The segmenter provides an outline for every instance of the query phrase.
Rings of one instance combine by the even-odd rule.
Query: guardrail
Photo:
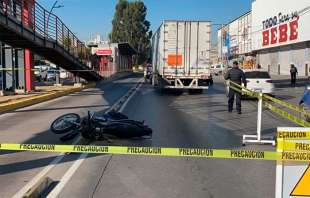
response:
[[[48,11],[40,5],[40,4],[33,0],[0,0],[0,12],[6,16],[12,18],[18,22],[22,26],[31,30],[36,34],[44,38],[55,42],[59,45],[63,47],[67,52],[76,58],[83,63],[87,64],[89,60],[89,54],[86,47],[84,43],[77,38],[72,32],[59,18],[59,17]]]

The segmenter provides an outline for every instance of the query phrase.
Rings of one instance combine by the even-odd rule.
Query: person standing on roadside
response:
[[[238,63],[236,60],[233,64],[233,68],[228,71],[224,76],[225,80],[229,80],[237,84],[241,85],[242,82],[246,88],[247,84],[246,78],[244,72],[238,67]],[[228,112],[232,112],[233,110],[233,105],[235,96],[236,94],[236,107],[238,114],[242,114],[241,107],[241,93],[233,89],[229,88],[228,103]]]
[[[296,87],[296,82],[298,71],[294,64],[291,64],[290,75],[291,73],[291,85],[292,87]]]

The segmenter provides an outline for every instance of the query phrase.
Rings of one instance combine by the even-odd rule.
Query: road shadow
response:
[[[55,158],[55,156],[52,156],[48,157],[44,157],[37,159],[33,159],[25,161],[11,163],[5,164],[0,166],[0,175],[3,175],[25,171],[38,168],[44,167],[50,164]],[[81,154],[76,154],[72,153],[74,154],[63,154],[63,159],[57,164],[61,164],[74,161],[78,159],[80,155]],[[91,158],[96,157],[99,155],[97,154],[90,154],[86,156],[88,157],[86,158]]]

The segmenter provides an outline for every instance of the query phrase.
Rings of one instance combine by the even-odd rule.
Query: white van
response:
[[[211,70],[212,74],[217,75],[222,75],[224,70],[225,70],[225,65],[223,64],[215,64],[217,65],[213,65],[211,66]]]

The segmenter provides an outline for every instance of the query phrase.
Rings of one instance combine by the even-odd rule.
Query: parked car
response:
[[[223,74],[223,73],[225,69],[225,65],[223,64],[215,64],[217,65],[213,65],[209,68],[211,69],[211,73],[215,75],[219,75]]]
[[[270,75],[267,71],[259,70],[244,70],[247,82],[247,88],[251,90],[261,92],[265,94],[273,94],[274,92],[275,87],[272,80]]]
[[[306,87],[305,91],[300,101],[300,107],[309,112],[310,110],[310,82]],[[305,116],[305,118],[303,115],[303,117],[306,121],[310,122],[310,118],[309,116]]]
[[[56,79],[56,73],[60,71],[54,70],[49,70],[48,69],[47,74],[46,80],[49,81],[55,81]]]
[[[272,95],[274,92],[275,87],[273,83],[270,75],[267,71],[259,70],[244,70],[247,82],[247,88],[253,91],[260,92],[265,93],[263,94],[268,94]],[[228,83],[226,83],[226,93],[228,96],[229,88]]]
[[[37,82],[38,81],[46,81],[47,79],[47,74],[48,68],[51,66],[43,65],[38,65],[34,66],[35,71],[34,72]]]
[[[60,77],[61,79],[65,79],[69,78],[69,73],[67,71],[61,70],[60,73]]]

